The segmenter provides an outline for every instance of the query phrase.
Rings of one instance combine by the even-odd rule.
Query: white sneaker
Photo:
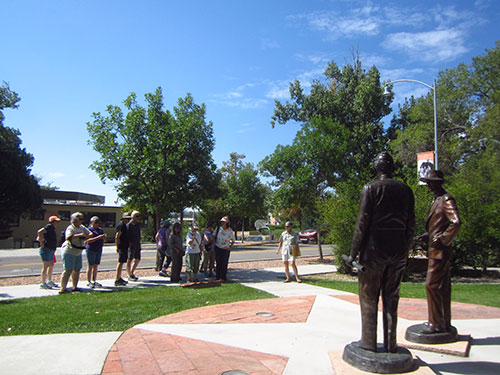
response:
[[[94,287],[102,287],[102,284],[101,284],[97,282],[92,283],[94,284]]]
[[[59,288],[59,285],[55,283],[51,280],[46,283],[46,284],[53,288]]]
[[[46,283],[42,283],[39,285],[41,289],[52,289],[52,287]]]
[[[87,285],[87,287],[89,287],[93,289],[94,287],[95,289],[95,285],[91,282],[88,282]]]

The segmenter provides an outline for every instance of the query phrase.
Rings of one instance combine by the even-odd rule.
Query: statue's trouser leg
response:
[[[404,259],[399,262],[385,267],[385,271],[383,275],[382,288],[383,314],[384,340],[384,347],[387,352],[397,352],[397,346],[396,340],[397,332],[397,313],[398,307],[400,286],[406,264],[406,259]]]
[[[359,281],[358,283],[362,325],[361,346],[365,349],[373,351],[377,351],[377,323],[378,301],[380,292],[383,269],[382,265],[371,266],[366,264],[367,270],[364,272],[358,272]]]
[[[444,331],[448,330],[451,324],[451,312],[450,308],[451,300],[451,292],[450,269],[449,260],[428,259],[428,268],[426,280],[426,288],[428,307],[428,320],[434,329],[441,331]]]

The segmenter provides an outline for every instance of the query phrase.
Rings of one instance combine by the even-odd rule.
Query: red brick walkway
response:
[[[149,374],[190,375],[215,375],[227,370],[242,369],[255,375],[265,375],[282,374],[288,359],[283,357],[167,334],[158,333],[132,328],[123,333],[111,349],[106,359],[102,374],[108,375]],[[315,300],[315,296],[307,296],[236,302],[231,304],[210,306],[192,309],[161,317],[147,322],[151,324],[186,324],[193,323],[204,324],[258,323],[278,323],[305,322]],[[262,317],[255,315],[259,312],[271,312],[275,315],[271,317]]]
[[[225,371],[239,369],[255,375],[265,375],[282,374],[289,359],[284,357],[167,334],[132,328],[123,333],[113,346],[108,354],[102,372],[106,375],[151,374],[166,375],[216,375]],[[188,310],[151,320],[145,324],[217,324],[252,323],[279,323],[306,322],[315,300],[315,296],[306,296],[245,301],[222,305],[209,306]],[[477,319],[500,318],[500,308],[495,308],[454,302],[452,305],[453,319]],[[411,320],[425,320],[427,316],[427,306],[425,300],[401,298],[399,308],[399,317]],[[358,305],[358,296],[342,295],[332,296]],[[259,312],[271,312],[275,315],[271,317],[262,317],[255,315]]]
[[[500,318],[500,308],[491,307],[471,304],[456,302],[452,302],[451,311],[452,309],[452,320],[463,319],[491,319]],[[399,303],[398,312],[398,317],[409,320],[427,320],[427,301],[424,299],[401,298]],[[336,295],[335,298],[341,299],[352,303],[359,304],[359,299],[357,295]],[[379,302],[379,311],[382,311],[382,306]]]

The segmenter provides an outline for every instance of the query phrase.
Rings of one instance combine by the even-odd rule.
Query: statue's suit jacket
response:
[[[448,260],[451,256],[451,243],[458,233],[460,228],[461,223],[459,217],[455,199],[449,194],[443,194],[435,199],[430,208],[428,213],[426,227],[428,238],[429,259]]]
[[[351,255],[354,259],[359,252],[361,264],[374,261],[379,263],[406,258],[414,233],[415,225],[414,198],[413,191],[405,184],[381,174],[376,180],[365,185],[362,191],[357,220],[351,248]]]

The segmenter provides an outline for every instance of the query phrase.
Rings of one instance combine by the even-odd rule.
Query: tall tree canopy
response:
[[[93,113],[93,122],[87,124],[89,143],[101,155],[101,159],[90,165],[98,174],[103,182],[108,179],[116,182],[119,196],[134,206],[143,207],[158,220],[171,211],[183,212],[184,208],[196,205],[210,194],[216,182],[215,166],[211,154],[214,144],[212,123],[205,120],[205,104],[197,105],[190,94],[180,99],[172,112],[164,110],[162,90],[159,86],[154,93],[145,94],[147,109],[137,102],[136,94],[132,93],[124,102],[127,111],[125,115],[119,106],[107,106],[107,116],[100,113]]]
[[[254,168],[253,163],[244,163],[245,155],[232,152],[229,160],[223,162],[223,166],[217,171],[221,178],[219,185],[219,191],[220,195],[212,197],[204,202],[202,206],[203,216],[207,222],[217,222],[223,215],[229,215],[233,224],[244,230],[246,221],[250,221],[265,217],[267,213],[266,200],[269,190],[260,180],[258,176],[258,171]]]
[[[315,204],[315,199],[321,195],[327,187],[334,188],[345,180],[364,181],[371,173],[370,165],[375,155],[385,147],[386,140],[381,119],[390,112],[390,100],[383,96],[379,72],[374,66],[367,71],[362,68],[361,62],[356,56],[351,64],[347,64],[341,69],[333,62],[329,63],[324,73],[324,81],[314,80],[310,91],[307,95],[298,81],[291,83],[289,89],[291,100],[285,103],[275,101],[275,109],[271,124],[285,124],[289,121],[298,121],[302,126],[291,145],[285,146],[279,145],[273,153],[265,158],[261,163],[262,170],[275,178],[274,185],[277,189],[275,193],[275,202],[282,208],[296,207],[299,211]]]
[[[37,180],[31,173],[31,169],[34,160],[33,156],[21,147],[20,131],[4,126],[4,115],[3,110],[7,108],[17,108],[20,98],[17,93],[11,90],[8,84],[4,82],[0,88],[0,198],[0,231],[8,231],[9,226],[8,224],[18,216],[28,211],[36,211],[41,205],[42,201],[39,184]],[[5,236],[9,233],[0,233],[0,236]]]
[[[453,262],[457,269],[465,265],[477,267],[484,270],[489,266],[500,264],[500,228],[499,204],[500,178],[498,166],[500,162],[500,66],[500,41],[496,47],[473,59],[471,64],[461,64],[454,68],[450,68],[440,72],[437,86],[438,98],[438,133],[440,169],[444,172],[449,184],[447,188],[456,198],[463,225],[455,243]],[[394,139],[390,145],[396,160],[403,168],[407,179],[414,181],[417,209],[421,211],[418,231],[422,231],[425,223],[424,206],[428,207],[430,200],[416,185],[416,152],[433,150],[433,116],[432,93],[422,98],[409,98],[400,110],[391,123]]]

